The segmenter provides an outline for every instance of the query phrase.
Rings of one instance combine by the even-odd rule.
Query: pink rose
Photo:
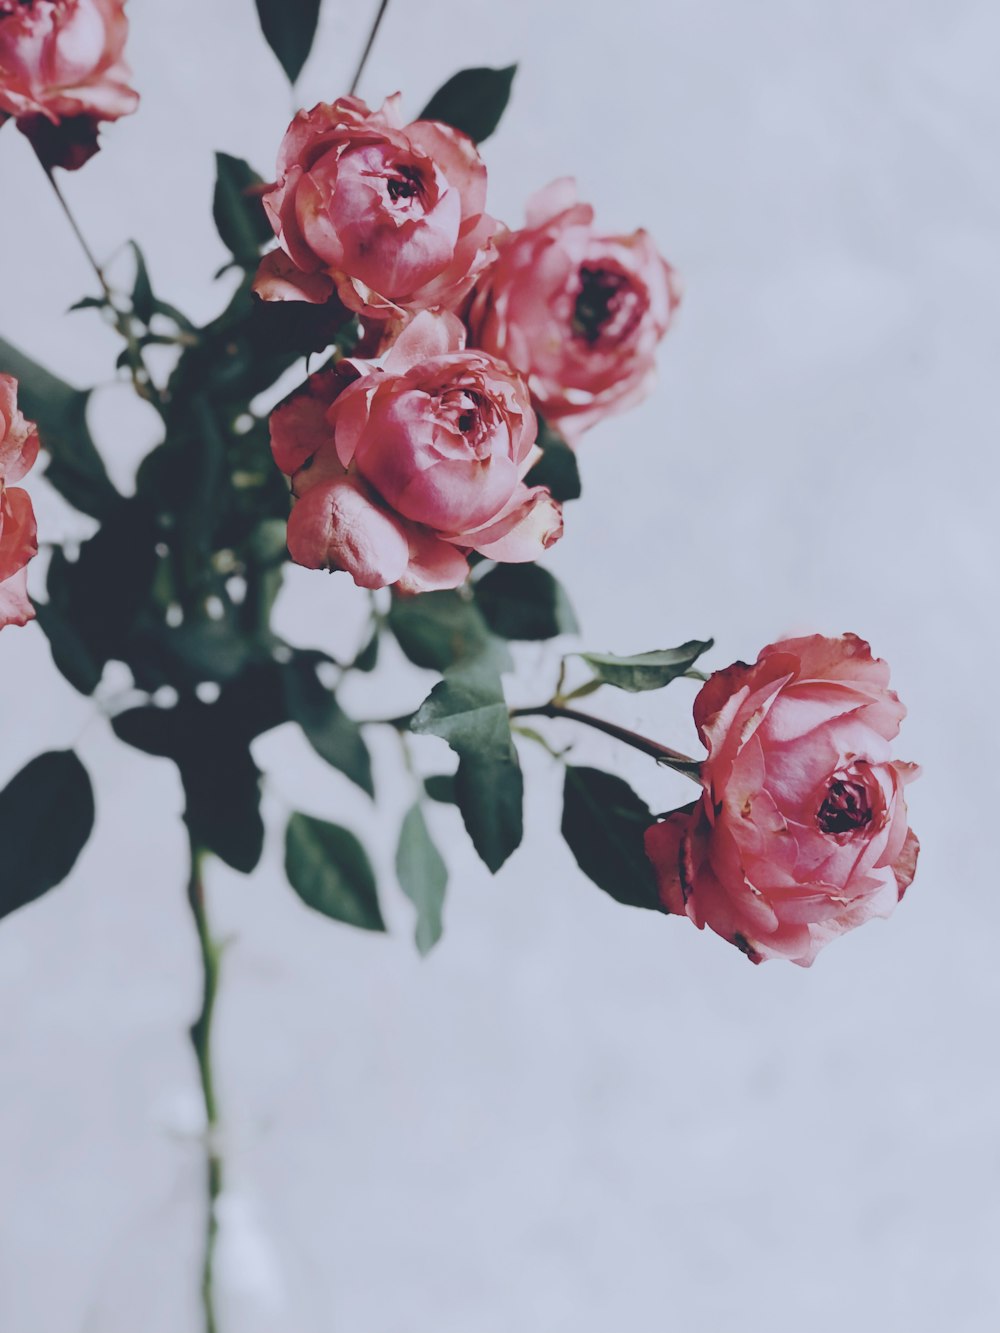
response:
[[[36,525],[31,500],[24,490],[10,485],[22,478],[32,467],[38,454],[39,441],[35,426],[27,422],[17,407],[17,382],[9,375],[0,374],[0,629],[9,624],[26,625],[36,614],[28,598],[26,566],[37,553]]]
[[[139,97],[128,85],[130,72],[122,57],[128,29],[123,0],[0,0],[0,122],[11,115],[31,141],[44,165],[78,169],[98,150],[98,125],[135,111]]]
[[[545,487],[528,488],[521,479],[535,460],[536,421],[523,383],[510,369],[484,353],[463,350],[464,332],[456,316],[423,313],[399,336],[382,368],[351,360],[315,375],[272,414],[270,425],[274,459],[290,479],[295,500],[286,535],[292,560],[307,567],[346,570],[360,587],[375,588],[392,585],[407,593],[460,586],[468,574],[467,552],[474,550],[500,562],[532,562],[562,534],[562,512]]]
[[[662,259],[647,232],[640,230],[629,236],[603,236],[594,231],[592,207],[577,202],[575,182],[561,178],[540,192],[528,203],[527,226],[498,240],[499,259],[479,282],[468,317],[471,343],[510,363],[526,377],[537,410],[572,440],[605,416],[636,403],[648,393],[655,371],[655,347],[666,332],[681,293],[671,267]]]
[[[779,642],[763,649],[755,666],[739,663],[713,675],[697,696],[694,712],[699,733],[709,752],[702,766],[703,797],[692,809],[673,813],[646,832],[646,850],[657,871],[663,908],[709,928],[736,945],[756,963],[779,956],[808,967],[826,942],[876,916],[888,916],[913,879],[920,844],[908,827],[903,788],[920,770],[890,758],[890,747],[906,710],[888,687],[889,669],[859,637],[849,634],[837,640],[816,636]]]
[[[397,93],[374,113],[359,98],[347,97],[296,115],[279,151],[277,183],[264,195],[264,204],[281,247],[263,258],[253,289],[266,300],[298,299],[320,304],[335,292],[350,310],[380,320],[400,321],[424,309],[451,308],[463,298],[494,255],[491,239],[498,226],[485,212],[486,171],[471,138],[436,121],[403,125]]]

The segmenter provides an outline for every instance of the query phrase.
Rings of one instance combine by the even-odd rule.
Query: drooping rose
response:
[[[526,228],[498,239],[499,258],[478,283],[468,317],[471,343],[505,360],[526,377],[536,408],[572,441],[603,417],[639,402],[648,392],[655,373],[655,349],[667,330],[681,293],[674,274],[644,230],[621,236],[606,236],[595,231],[593,208],[577,201],[575,182],[561,178],[545,188],[528,203]]]
[[[36,614],[27,594],[27,564],[37,553],[36,525],[31,500],[24,490],[11,484],[23,478],[33,465],[38,454],[39,440],[35,426],[27,421],[17,407],[17,382],[10,375],[0,374],[0,629],[9,624],[26,625]]]
[[[131,73],[122,56],[129,26],[122,0],[0,0],[0,122],[11,116],[32,142],[44,165],[78,169],[98,150],[98,124],[132,113],[138,105],[138,94],[127,85]]]
[[[298,113],[287,131],[279,153],[276,184],[264,195],[264,204],[281,247],[263,258],[253,288],[263,299],[325,302],[335,291],[350,310],[376,320],[400,323],[421,310],[455,307],[495,255],[491,240],[498,224],[485,213],[486,171],[472,139],[447,125],[426,121],[403,125],[397,93],[374,112],[354,96]]]
[[[903,788],[920,770],[892,759],[889,750],[906,710],[888,687],[889,669],[859,637],[848,635],[835,639],[816,636],[779,642],[763,649],[755,665],[739,663],[710,677],[695,701],[695,722],[709,753],[702,766],[703,797],[689,810],[676,812],[646,831],[646,850],[657,872],[663,906],[734,943],[755,962],[781,957],[807,967],[828,941],[876,916],[888,916],[914,877],[919,844],[908,824]]]
[[[467,554],[472,550],[504,563],[533,561],[562,534],[562,512],[545,487],[527,487],[522,479],[536,457],[536,421],[523,383],[510,369],[484,353],[463,350],[464,330],[454,315],[424,313],[415,318],[395,343],[382,368],[353,360],[317,374],[272,413],[270,425],[274,459],[291,480],[294,503],[288,525],[287,544],[293,560],[305,567],[346,570],[360,587],[377,588],[393,584],[404,593],[458,587],[468,575]]]

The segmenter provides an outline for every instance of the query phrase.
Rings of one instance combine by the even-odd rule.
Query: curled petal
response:
[[[23,568],[7,579],[0,582],[0,629],[9,625],[24,626],[35,618],[36,613],[27,593],[27,569]]]
[[[526,488],[522,484],[514,501],[502,518],[471,534],[447,538],[457,544],[469,546],[488,558],[505,563],[527,563],[537,559],[563,535],[562,509],[545,487]]]
[[[252,287],[253,292],[261,299],[269,302],[298,300],[314,304],[324,304],[335,294],[336,288],[331,278],[322,272],[307,272],[297,266],[282,248],[269,251],[261,260]]]
[[[401,525],[389,512],[373,501],[366,489],[353,478],[345,478],[314,487],[295,503],[288,524],[287,544],[293,561],[308,568],[345,570],[361,588],[377,589],[398,582],[410,560],[409,543]]]
[[[408,523],[406,529],[409,545],[409,564],[396,586],[403,593],[414,593],[455,588],[465,582],[469,572],[468,561],[456,547],[427,530]]]

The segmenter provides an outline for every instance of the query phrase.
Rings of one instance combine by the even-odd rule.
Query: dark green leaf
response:
[[[539,434],[537,442],[543,451],[542,456],[526,476],[525,481],[528,486],[545,485],[557,501],[565,502],[577,499],[582,495],[582,486],[576,454],[563,438],[539,419]]]
[[[388,624],[405,655],[417,666],[442,671],[454,665],[481,659],[489,661],[499,670],[509,670],[512,664],[507,647],[491,633],[472,599],[460,590],[430,592],[412,597],[394,597],[388,617]]]
[[[103,672],[103,664],[96,660],[83,638],[74,627],[70,619],[55,609],[51,603],[35,603],[38,624],[48,639],[53,661],[57,668],[75,689],[86,695],[90,695],[100,682]]]
[[[560,634],[577,632],[579,627],[564,589],[548,571],[534,564],[500,564],[475,583],[476,602],[491,630],[507,639],[522,640],[547,640]]]
[[[121,499],[110,481],[89,431],[85,414],[90,392],[75,389],[50,373],[0,338],[0,373],[12,374],[18,381],[18,406],[27,418],[37,423],[41,442],[51,459],[45,474],[50,483],[79,511],[101,520]]]
[[[364,849],[355,836],[346,829],[301,813],[294,813],[289,820],[286,836],[285,868],[289,883],[303,901],[315,910],[333,919],[370,931],[384,931],[385,927],[378,902],[374,873]]]
[[[380,626],[376,623],[366,644],[359,652],[351,664],[354,669],[367,673],[371,672],[377,664],[380,644]]]
[[[299,652],[284,668],[283,675],[288,714],[302,729],[308,741],[321,757],[348,777],[370,796],[374,796],[370,756],[359,727],[340,707],[334,694],[322,684],[316,673],[317,655]]]
[[[509,715],[498,673],[486,663],[480,662],[452,671],[433,690],[412,720],[411,729],[418,734],[435,734],[444,739],[460,758],[455,780],[455,798],[477,853],[494,874],[520,844],[523,834],[523,780],[511,734]]]
[[[420,955],[426,955],[442,935],[442,909],[448,877],[447,867],[431,837],[419,804],[414,804],[405,816],[396,853],[396,869],[400,885],[417,910],[415,938]]]
[[[429,776],[424,779],[424,788],[428,797],[436,802],[444,804],[457,804],[457,799],[454,774],[438,774]]]
[[[281,65],[290,83],[295,83],[311,51],[317,27],[321,0],[255,0],[261,28],[265,39]]]
[[[712,647],[713,641],[688,641],[676,648],[656,651],[630,656],[618,656],[611,654],[584,653],[579,655],[590,665],[600,683],[609,684],[630,692],[638,692],[662,688],[688,671],[702,654]]]
[[[0,846],[3,858],[3,872],[0,878],[0,918],[34,900],[62,882],[71,871],[93,828],[95,810],[90,778],[77,756],[72,751],[55,751],[38,756],[22,769],[0,794]]]
[[[136,272],[131,300],[134,313],[142,323],[148,326],[156,310],[156,302],[144,256],[139,246],[134,240],[130,242],[136,262]]]
[[[516,64],[503,68],[476,67],[464,70],[451,77],[434,95],[421,113],[420,119],[441,121],[465,133],[476,143],[481,143],[496,130],[510,96],[512,82],[517,68]]]
[[[647,806],[623,780],[594,768],[569,766],[566,771],[562,833],[582,871],[599,887],[622,904],[654,909],[660,906],[655,876],[644,850],[644,831],[655,821]]]
[[[261,246],[272,237],[273,232],[262,205],[261,194],[264,182],[245,160],[221,152],[216,152],[216,180],[213,205],[213,214],[219,235],[239,264],[246,268],[254,268],[258,262]]]

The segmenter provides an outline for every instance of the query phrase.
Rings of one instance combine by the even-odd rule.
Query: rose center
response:
[[[423,184],[419,172],[410,167],[393,168],[393,174],[386,177],[386,188],[390,201],[395,204],[404,201],[404,208],[408,201],[420,196],[423,190]]]
[[[439,414],[464,437],[466,443],[477,457],[486,456],[490,451],[488,445],[493,422],[492,404],[479,393],[470,389],[455,389],[442,395],[439,399]]]
[[[817,814],[817,822],[823,833],[834,834],[849,832],[867,825],[872,820],[872,810],[867,790],[862,783],[845,779],[835,779],[830,785],[826,796]]]
[[[629,280],[624,274],[603,268],[583,265],[579,272],[580,287],[574,307],[573,332],[591,345],[603,337],[617,340],[626,335],[638,320],[640,312],[638,298]]]

